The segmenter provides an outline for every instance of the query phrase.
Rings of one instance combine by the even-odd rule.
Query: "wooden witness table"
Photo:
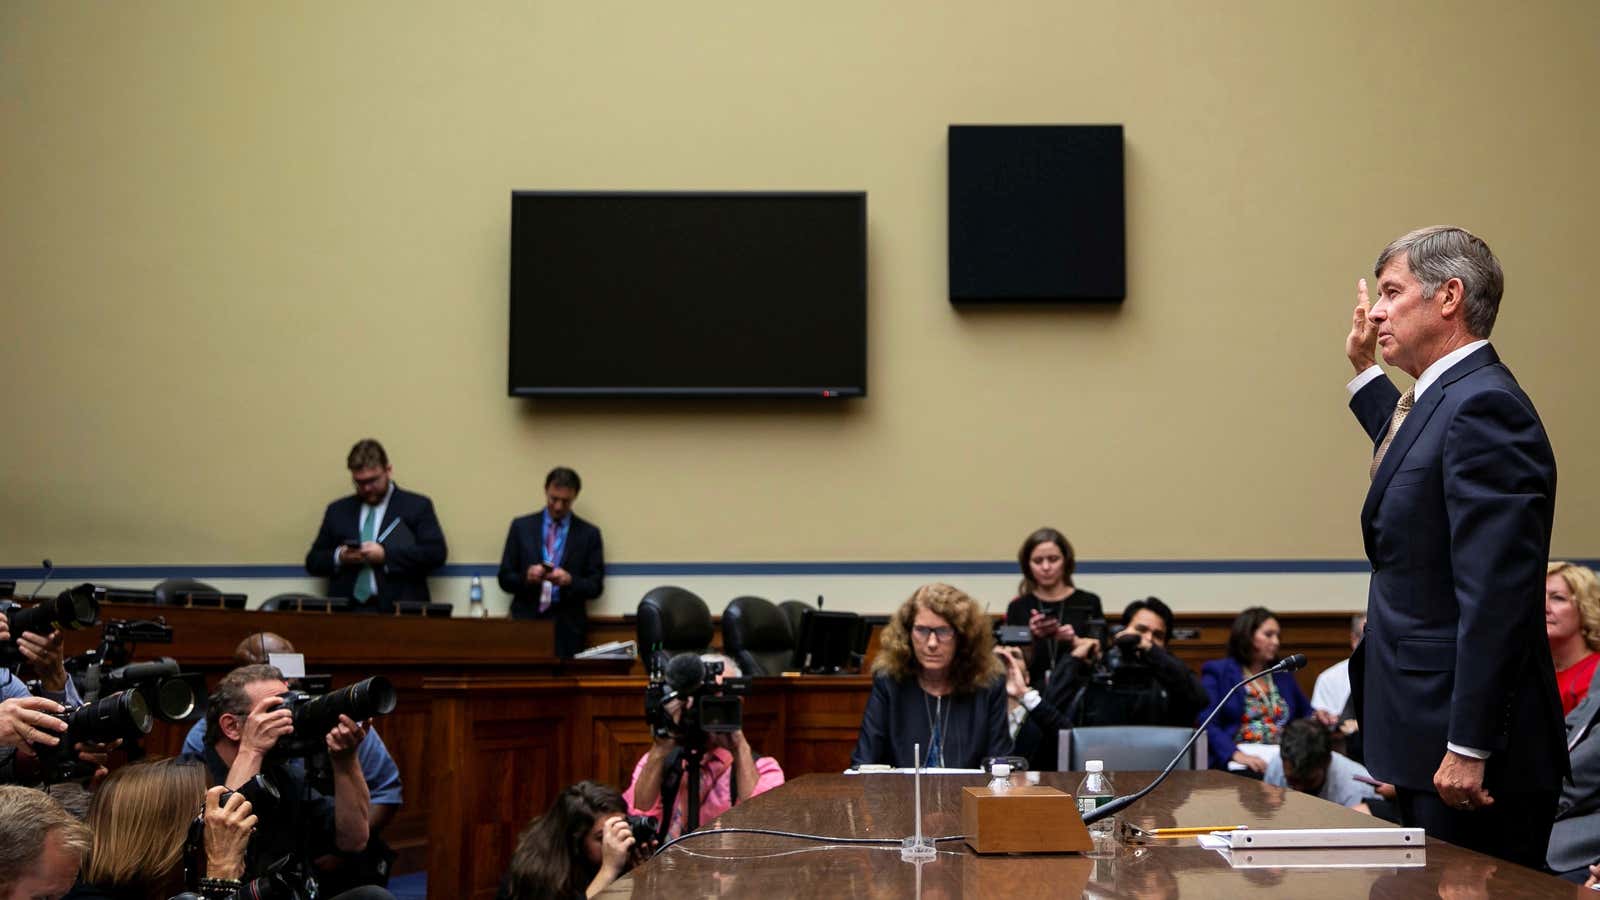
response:
[[[1195,838],[1163,839],[1144,845],[1121,845],[1114,858],[1094,859],[1074,854],[977,856],[962,841],[940,843],[937,858],[920,866],[900,859],[898,840],[913,833],[912,778],[906,775],[806,775],[730,810],[714,824],[724,827],[764,828],[841,837],[894,839],[897,843],[878,846],[827,844],[765,835],[733,834],[688,838],[619,880],[600,896],[609,898],[706,897],[1058,898],[1063,897],[1229,900],[1252,896],[1295,898],[1583,898],[1595,895],[1568,882],[1432,839],[1418,852],[1422,866],[1360,866],[1361,850],[1339,850],[1341,867],[1272,865],[1280,858],[1250,859],[1248,867],[1235,868],[1217,852],[1200,847]],[[1179,772],[1124,814],[1140,827],[1247,823],[1260,828],[1383,826],[1389,824],[1322,800],[1219,771]],[[923,777],[925,835],[958,835],[961,787],[986,783],[983,776],[946,775]],[[1131,792],[1150,782],[1154,772],[1114,772],[1118,791]],[[1043,772],[1041,782],[1071,792],[1082,775]]]

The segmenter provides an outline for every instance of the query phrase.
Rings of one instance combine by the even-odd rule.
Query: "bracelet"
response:
[[[200,894],[209,900],[232,900],[242,888],[241,882],[236,879],[226,879],[205,877],[200,879],[198,887]]]

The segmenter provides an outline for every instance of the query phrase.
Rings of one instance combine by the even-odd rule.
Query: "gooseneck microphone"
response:
[[[1215,717],[1221,708],[1236,691],[1245,685],[1260,678],[1278,673],[1295,671],[1304,667],[1308,661],[1303,654],[1294,654],[1235,684],[1215,706],[1210,714],[1195,730],[1189,739],[1163,771],[1148,785],[1136,793],[1115,798],[1102,805],[1083,817],[1084,824],[1089,824],[1116,813],[1147,795],[1166,779]]]
[[[39,593],[52,577],[54,568],[51,559],[46,558],[42,560],[42,564],[45,570],[45,575],[39,586],[35,588],[29,598],[30,602],[36,601]]]

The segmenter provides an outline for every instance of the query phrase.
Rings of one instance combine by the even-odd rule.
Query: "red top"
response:
[[[1593,676],[1600,659],[1600,652],[1594,652],[1586,656],[1577,663],[1566,669],[1556,672],[1558,687],[1563,709],[1563,716],[1569,713],[1586,697]]]

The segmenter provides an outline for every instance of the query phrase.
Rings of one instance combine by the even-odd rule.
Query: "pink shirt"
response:
[[[709,748],[702,760],[700,822],[703,828],[733,806],[733,753],[725,747]],[[749,795],[753,797],[784,783],[784,775],[777,761],[770,757],[758,757],[755,761],[758,781]],[[660,797],[650,808],[637,807],[634,797],[634,790],[649,754],[636,763],[630,784],[623,796],[631,814],[661,817]],[[686,773],[680,783],[668,833],[669,838],[681,834],[687,819],[688,779]],[[740,801],[750,799],[741,795]]]

